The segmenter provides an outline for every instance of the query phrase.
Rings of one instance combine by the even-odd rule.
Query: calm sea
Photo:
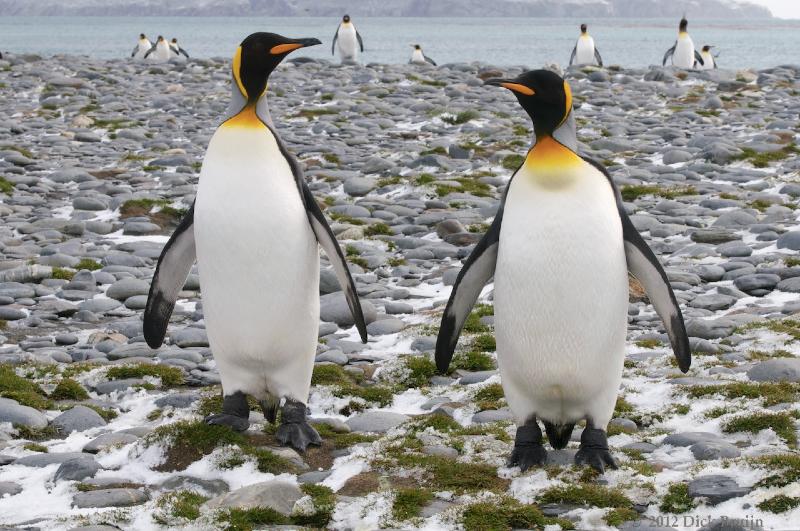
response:
[[[566,64],[578,33],[578,23],[587,22],[605,63],[626,66],[643,66],[660,63],[664,52],[675,41],[677,21],[661,19],[602,19],[468,18],[365,18],[353,20],[365,40],[364,62],[407,63],[413,43],[420,43],[426,53],[440,63],[479,61],[499,65],[523,64],[534,67],[552,62]],[[81,54],[101,58],[124,57],[130,53],[140,32],[144,32],[153,40],[159,33],[169,38],[175,37],[190,54],[197,57],[229,56],[243,38],[253,31],[270,31],[296,37],[318,37],[324,44],[301,52],[312,57],[330,58],[331,41],[338,22],[332,18],[303,17],[285,18],[263,17],[0,17],[0,50],[46,54]],[[761,68],[800,62],[800,20],[719,21],[690,20],[689,29],[696,45],[713,44],[721,54],[717,62],[723,68]]]

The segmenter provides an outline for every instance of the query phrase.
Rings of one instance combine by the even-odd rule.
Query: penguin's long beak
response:
[[[270,49],[270,54],[275,55],[279,55],[288,53],[301,48],[322,44],[320,40],[315,38],[302,38],[300,39],[295,39],[288,43],[277,45]]]
[[[499,86],[520,94],[528,96],[532,96],[536,93],[534,90],[520,83],[514,79],[492,78],[485,81],[483,85]]]

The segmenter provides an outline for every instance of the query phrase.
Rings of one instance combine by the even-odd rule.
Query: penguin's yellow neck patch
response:
[[[260,129],[264,129],[267,127],[257,115],[255,105],[248,105],[237,114],[226,121],[221,126],[225,128],[237,128]]]
[[[583,160],[574,152],[549,136],[538,138],[536,144],[529,152],[524,163],[524,168],[539,185],[548,188],[560,188],[568,185],[574,180],[571,176],[575,174],[574,170],[582,166]]]

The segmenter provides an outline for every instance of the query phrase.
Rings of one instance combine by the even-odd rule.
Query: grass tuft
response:
[[[677,483],[669,486],[668,491],[663,498],[659,508],[663,512],[668,513],[679,514],[684,513],[694,508],[694,502],[688,493],[688,485],[685,483]]]
[[[392,514],[395,519],[399,521],[403,521],[418,517],[423,507],[429,503],[433,498],[433,493],[426,489],[414,488],[400,489],[395,495],[392,508]]]
[[[723,424],[722,428],[725,433],[745,432],[754,433],[770,428],[792,448],[797,447],[797,438],[795,418],[792,414],[784,412],[777,413],[757,413],[736,417]]]
[[[81,384],[74,380],[69,378],[63,378],[58,384],[49,397],[54,400],[82,400],[90,398],[87,392]]]
[[[137,364],[135,365],[123,365],[109,368],[106,375],[110,380],[132,378],[141,378],[145,376],[160,377],[163,386],[176,386],[184,384],[183,372],[179,368],[158,364]]]

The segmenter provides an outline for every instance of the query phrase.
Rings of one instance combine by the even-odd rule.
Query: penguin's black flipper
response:
[[[437,340],[435,354],[437,368],[440,373],[445,373],[449,366],[460,334],[468,316],[479,296],[484,286],[493,276],[495,271],[505,199],[504,195],[499,208],[491,225],[486,233],[476,245],[473,251],[467,259],[458,275],[443,315]],[[505,192],[510,188],[510,180]]]
[[[594,55],[594,56],[598,64],[598,66],[602,67],[603,65],[602,57],[601,56],[597,48],[595,46]]]
[[[177,56],[181,55],[177,47],[170,45],[169,47],[172,52]]]
[[[157,44],[154,44],[145,54],[143,58],[145,59],[153,52],[157,49]]]
[[[363,52],[364,52],[364,47],[362,38],[360,34],[356,29],[356,36],[360,47],[360,51]]]
[[[188,59],[190,58],[189,54],[182,48],[180,47],[178,47],[178,51]]]
[[[674,45],[666,51],[663,57],[662,63],[662,67],[666,65],[667,59],[673,55],[677,45],[677,40]]]
[[[195,239],[193,229],[193,222],[194,202],[163,249],[158,261],[155,273],[152,280],[144,315],[143,331],[147,344],[152,348],[158,348],[162,343],[165,336],[169,320],[179,293],[184,285],[196,258]]]
[[[628,269],[643,285],[653,306],[663,322],[681,372],[687,372],[691,364],[691,349],[680,307],[661,263],[639,233],[625,211],[621,195],[606,168],[596,161],[583,157],[586,161],[594,166],[605,175],[614,192],[622,224],[624,244]]]
[[[331,50],[332,56],[335,54],[335,45],[337,41],[338,37],[338,33],[340,26],[338,26],[333,38]]]
[[[341,249],[325,217],[306,183],[301,178],[302,195],[309,221],[319,243],[323,248],[331,263],[338,280],[343,290],[349,307],[363,343],[367,343],[367,334],[365,320],[354,282]]]
[[[437,66],[436,62],[429,57],[423,54],[423,56],[426,62],[434,66]]]
[[[704,65],[704,61],[700,53],[696,50],[694,50],[694,55],[696,62],[697,62],[701,65]]]
[[[572,66],[574,60],[576,56],[577,48],[577,42],[572,51],[569,62],[569,66]]]
[[[136,45],[133,49],[132,53],[131,54],[131,58],[135,57],[136,54],[138,50],[138,45]]]

